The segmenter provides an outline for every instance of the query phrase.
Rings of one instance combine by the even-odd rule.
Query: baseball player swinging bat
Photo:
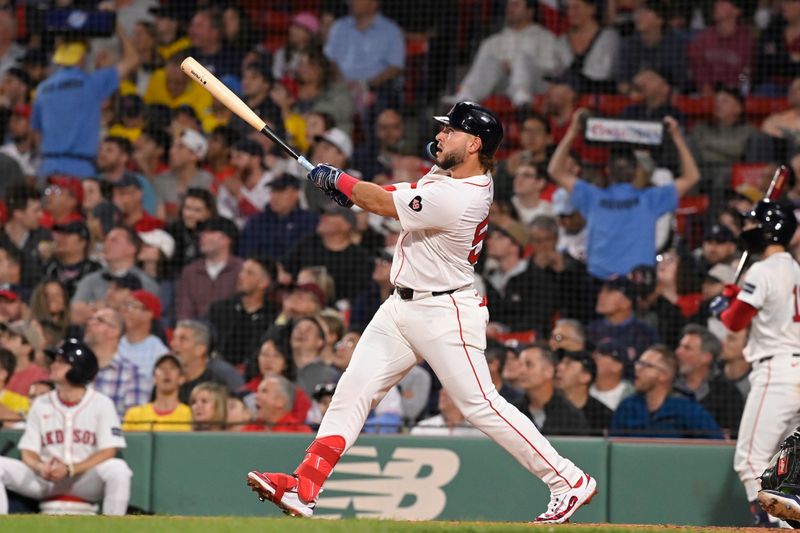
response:
[[[192,57],[187,57],[181,64],[181,70],[188,76],[200,84],[215,98],[243,120],[267,137],[295,160],[309,172],[314,169],[314,165],[304,157],[300,155],[273,132],[260,117],[225,85],[202,65]]]
[[[776,169],[765,196],[765,198],[775,201],[780,198],[790,171],[785,165],[781,165]],[[745,266],[747,262],[749,254],[746,249],[742,254],[735,273],[734,285],[738,285]]]

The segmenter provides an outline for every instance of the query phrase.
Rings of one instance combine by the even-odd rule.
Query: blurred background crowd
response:
[[[401,228],[398,221],[336,206],[307,183],[303,169],[180,72],[180,62],[191,55],[219,77],[282,137],[312,162],[332,164],[380,185],[418,180],[430,167],[422,149],[437,131],[429,117],[464,99],[482,102],[501,118],[506,132],[494,174],[495,200],[474,281],[490,310],[486,356],[495,386],[548,434],[735,438],[748,384],[749,365],[742,356],[748,332],[732,333],[708,313],[708,302],[734,280],[742,215],[761,198],[774,168],[782,162],[793,170],[785,200],[800,206],[800,74],[800,0],[678,0],[402,0],[242,0],[238,2],[114,0],[0,3],[0,416],[9,428],[21,425],[30,400],[49,389],[46,351],[68,336],[81,337],[97,353],[101,369],[93,386],[112,398],[127,430],[310,431],[321,419],[363,329],[392,288],[389,270]],[[460,416],[423,360],[372,411],[363,431],[447,435],[476,433]],[[610,229],[547,170],[555,149],[567,134],[568,156],[561,167],[597,187],[678,188],[680,201],[644,215],[633,205],[617,206],[628,222]],[[567,132],[580,107],[602,117],[670,122],[661,144],[648,150],[598,144]],[[57,13],[89,20],[82,31],[66,31]],[[111,27],[100,15],[114,13]]]

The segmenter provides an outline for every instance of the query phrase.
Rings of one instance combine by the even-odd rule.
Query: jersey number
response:
[[[793,318],[793,322],[800,322],[800,306],[798,303],[798,298],[800,298],[800,288],[798,285],[794,285],[793,290],[794,313]]]
[[[472,248],[468,256],[469,263],[473,265],[477,263],[483,246],[482,244],[486,237],[488,232],[487,225],[488,227],[489,219],[488,217],[477,225],[472,243]]]

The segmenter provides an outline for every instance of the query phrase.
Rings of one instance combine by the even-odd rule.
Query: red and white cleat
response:
[[[592,498],[597,492],[597,488],[596,480],[587,474],[583,474],[580,480],[571,489],[564,493],[557,495],[551,494],[551,498],[546,512],[542,513],[536,518],[534,523],[541,524],[555,523],[558,524],[568,522],[572,515],[582,506],[590,503]]]
[[[250,471],[247,477],[247,482],[253,491],[257,493],[261,501],[267,500],[275,504],[285,513],[292,516],[312,517],[316,501],[306,502],[301,499],[298,493],[298,481],[295,476],[281,473],[260,473],[256,471]]]

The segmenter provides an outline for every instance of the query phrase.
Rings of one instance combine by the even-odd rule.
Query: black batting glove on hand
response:
[[[722,313],[730,307],[731,301],[730,297],[722,296],[717,296],[710,301],[709,308],[710,314],[715,318],[719,319]]]
[[[324,190],[325,194],[333,201],[339,205],[343,207],[348,208],[352,207],[354,204],[345,194],[340,191],[336,190]]]
[[[339,169],[330,165],[324,164],[319,164],[307,175],[308,179],[318,188],[324,191],[338,191],[337,186],[339,178],[343,172]]]

